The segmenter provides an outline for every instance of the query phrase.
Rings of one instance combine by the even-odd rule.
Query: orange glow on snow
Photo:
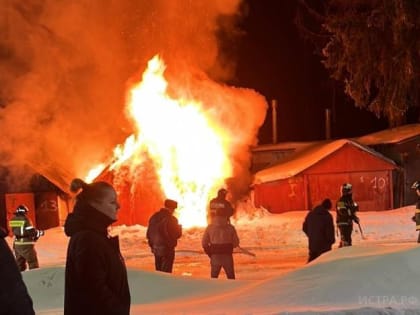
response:
[[[127,139],[124,145],[118,147],[114,150],[115,162],[111,165],[111,169],[117,169],[122,165],[138,165],[142,163],[142,158],[144,151],[152,158],[160,183],[161,188],[165,196],[178,201],[178,207],[176,214],[183,227],[202,226],[206,225],[206,210],[208,202],[215,194],[218,188],[224,185],[224,180],[232,175],[232,167],[228,158],[226,136],[221,128],[212,122],[203,110],[201,102],[185,98],[179,99],[171,98],[167,93],[168,83],[164,77],[165,65],[158,55],[149,61],[141,82],[131,87],[128,99],[128,110],[134,121],[138,131]]]

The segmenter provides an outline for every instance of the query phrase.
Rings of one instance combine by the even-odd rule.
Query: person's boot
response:
[[[347,247],[352,245],[348,242],[343,240],[341,240],[339,244],[339,248],[343,247]]]

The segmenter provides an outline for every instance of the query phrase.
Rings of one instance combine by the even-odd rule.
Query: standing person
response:
[[[230,221],[230,217],[234,214],[234,210],[232,206],[228,200],[227,201],[226,196],[228,192],[226,189],[222,188],[218,190],[217,197],[214,198],[210,201],[209,206],[208,220],[211,224],[212,219],[216,216],[223,216],[227,218],[229,222]]]
[[[335,242],[334,228],[333,217],[329,211],[332,207],[331,199],[325,199],[321,204],[317,206],[308,213],[303,223],[302,229],[308,238],[309,252],[308,263],[326,252],[331,250],[332,246]]]
[[[416,181],[412,184],[411,188],[415,190],[418,197],[415,208],[415,213],[412,219],[416,224],[416,231],[419,231],[417,242],[420,243],[420,181]]]
[[[34,315],[33,303],[26,286],[22,278],[22,275],[16,263],[15,258],[5,239],[8,234],[6,230],[0,227],[0,277],[1,281],[0,290],[0,315],[18,314],[23,315]]]
[[[352,192],[352,185],[349,183],[344,183],[341,187],[341,195],[340,199],[336,202],[336,223],[340,232],[341,239],[340,242],[339,247],[352,246],[352,241],[353,221],[359,224],[360,221],[356,214],[359,208],[356,202],[353,201]]]
[[[164,202],[164,207],[152,215],[149,221],[146,236],[148,240],[148,243],[155,258],[155,270],[170,273],[172,273],[173,265],[175,257],[175,249],[178,240],[182,235],[182,226],[178,224],[178,220],[173,214],[178,205],[176,201],[167,198]]]
[[[88,184],[80,179],[73,179],[69,190],[77,194],[73,212],[69,214],[65,222],[65,234],[70,237],[68,246],[65,274],[64,315],[99,314],[128,315],[130,311],[130,295],[125,262],[120,252],[118,237],[109,237],[108,232],[108,227],[117,220],[119,205],[116,192],[112,186],[105,182],[96,182]]]
[[[40,236],[44,235],[44,231],[36,229],[33,225],[32,221],[26,216],[29,211],[27,206],[23,205],[19,205],[16,210],[14,216],[10,219],[9,224],[10,227],[14,236],[13,248],[15,253],[16,261],[20,271],[26,270],[27,266],[31,269],[39,268],[39,264],[36,250],[35,249],[35,244]]]
[[[202,246],[206,254],[210,257],[211,273],[211,278],[218,278],[221,270],[223,268],[228,279],[235,279],[234,263],[233,256],[233,249],[239,246],[239,239],[235,227],[228,222],[225,216],[215,216],[205,230],[202,239]]]

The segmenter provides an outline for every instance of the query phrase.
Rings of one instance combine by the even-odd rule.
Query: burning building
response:
[[[228,186],[235,193],[244,193],[250,182],[249,168],[250,158],[250,145],[254,139],[259,124],[253,124],[255,117],[247,118],[247,110],[251,109],[243,101],[253,99],[251,104],[259,104],[263,106],[264,102],[260,95],[250,90],[221,86],[201,76],[198,81],[190,80],[190,84],[195,84],[196,90],[191,91],[179,85],[173,92],[164,75],[165,67],[163,60],[156,55],[149,62],[140,82],[129,88],[127,99],[127,113],[133,122],[136,132],[127,138],[124,144],[115,148],[113,160],[104,173],[98,177],[112,182],[120,193],[122,208],[120,221],[129,224],[137,223],[146,224],[150,214],[162,206],[162,201],[166,198],[176,199],[179,205],[177,214],[180,222],[187,227],[206,224],[206,210],[208,201],[214,196],[219,188]],[[237,116],[235,107],[243,107],[243,115]],[[262,123],[264,115],[260,115],[258,122]]]
[[[220,49],[219,34],[229,38],[238,34],[235,23],[241,15],[241,0],[189,1],[131,1],[127,0],[111,1],[105,6],[101,0],[55,1],[26,1],[4,0],[0,14],[0,101],[2,108],[0,122],[3,132],[0,148],[4,165],[27,164],[66,192],[73,177],[85,178],[89,171],[101,164],[108,168],[99,178],[110,180],[121,192],[123,208],[120,215],[126,224],[145,223],[145,215],[159,206],[164,195],[178,200],[180,205],[179,220],[185,225],[204,224],[203,207],[206,201],[219,185],[228,186],[236,195],[247,190],[249,182],[249,146],[256,144],[256,134],[265,117],[267,104],[264,97],[252,90],[227,86],[222,83],[233,76],[234,63]]]

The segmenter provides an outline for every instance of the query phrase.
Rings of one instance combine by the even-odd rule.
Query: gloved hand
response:
[[[360,219],[356,216],[355,215],[353,219],[356,224],[359,224],[360,223]]]
[[[45,231],[43,230],[37,230],[36,233],[35,237],[34,235],[34,240],[37,241],[40,237],[45,235]]]

